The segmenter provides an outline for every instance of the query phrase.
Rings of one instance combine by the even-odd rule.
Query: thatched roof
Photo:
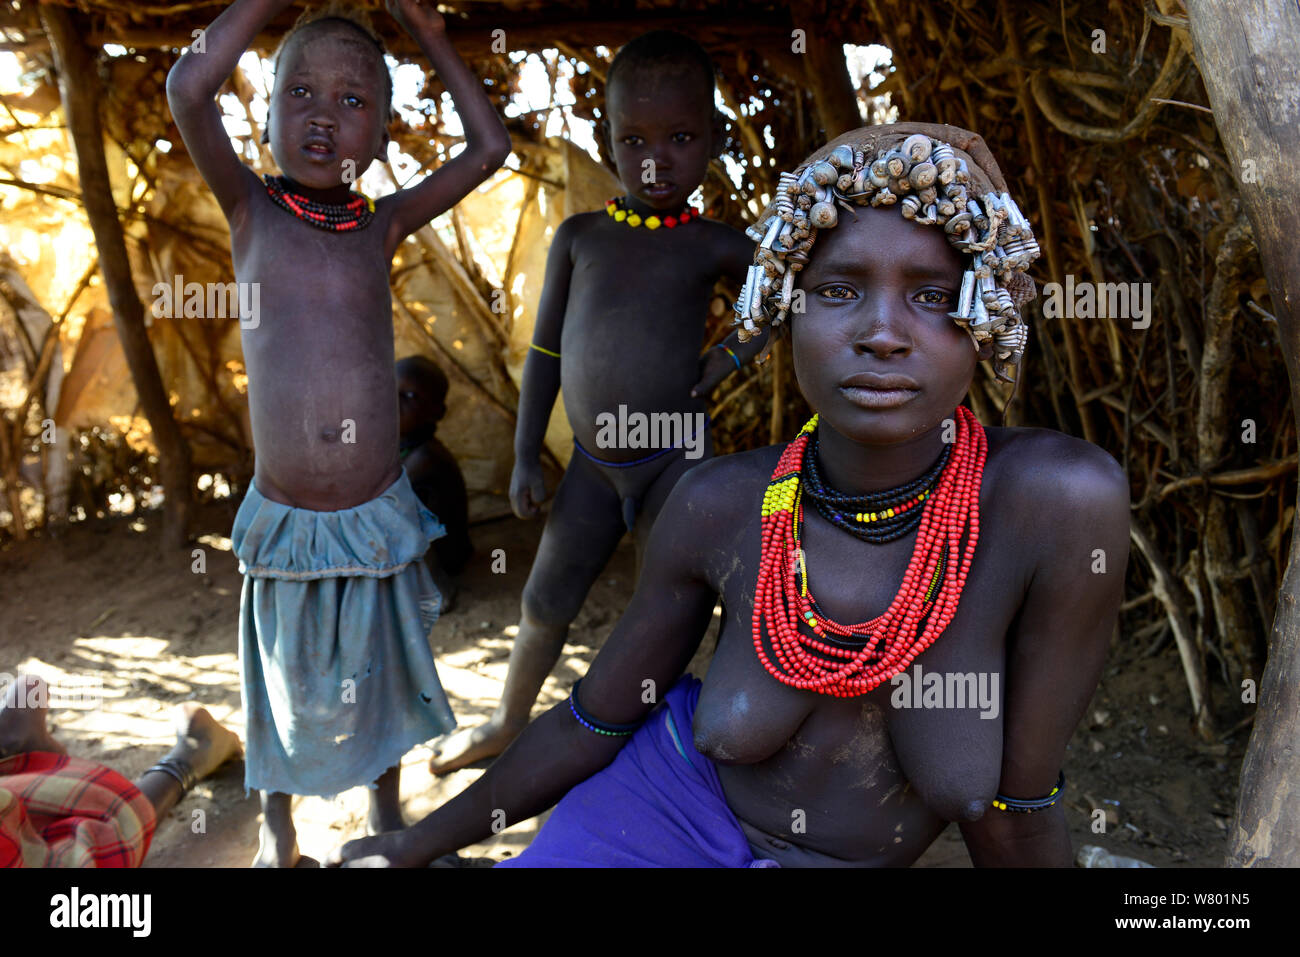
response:
[[[470,1],[442,5],[454,11],[446,15],[449,32],[464,57],[475,58],[493,53],[493,30],[506,30],[509,50],[536,50],[555,46],[558,41],[615,48],[635,36],[660,26],[686,30],[708,48],[720,49],[755,43],[789,48],[793,16],[790,6],[776,3],[656,2],[555,2],[538,0]],[[227,0],[198,0],[170,3],[135,3],[124,0],[65,0],[64,4],[83,13],[91,43],[116,43],[142,47],[187,46],[195,29],[206,27],[228,4]],[[368,11],[389,48],[399,55],[416,52],[411,40],[386,12],[383,0],[358,0],[350,6]],[[303,9],[317,4],[298,2],[272,22],[259,40],[264,49],[271,49]],[[5,13],[4,21],[23,30],[37,28],[33,3],[24,3],[16,13]],[[868,29],[844,42],[875,42]]]

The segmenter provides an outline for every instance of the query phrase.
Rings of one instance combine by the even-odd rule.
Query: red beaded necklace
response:
[[[845,626],[821,614],[811,594],[799,532],[803,517],[800,475],[807,446],[819,420],[815,414],[781,455],[763,499],[761,560],[754,601],[753,638],[759,659],[771,676],[788,685],[840,698],[865,694],[904,670],[943,633],[955,614],[979,537],[979,496],[987,449],[984,430],[969,409],[958,407],[955,416],[958,428],[955,444],[934,490],[925,502],[914,550],[901,587],[888,609],[874,620]],[[816,637],[800,632],[800,618]],[[764,643],[763,619],[768,623],[769,642]],[[856,640],[840,642],[834,636]]]
[[[264,173],[263,178],[268,194],[272,201],[304,222],[328,231],[341,232],[363,229],[373,219],[375,208],[373,200],[356,190],[351,191],[352,198],[347,203],[333,204],[312,200],[300,193],[292,191],[289,179]]]

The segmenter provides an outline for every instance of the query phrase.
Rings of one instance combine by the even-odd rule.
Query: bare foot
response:
[[[319,863],[300,854],[296,840],[296,835],[291,836],[286,843],[268,832],[264,825],[259,833],[259,850],[251,866],[255,868],[278,868],[319,867]]]
[[[430,771],[436,775],[446,774],[487,758],[501,754],[522,731],[522,727],[507,726],[495,715],[486,723],[479,726],[455,731],[435,739],[431,746],[435,755],[430,761]]]
[[[296,830],[291,817],[292,796],[279,792],[261,792],[263,817],[259,833],[259,850],[251,866],[257,868],[275,868],[318,867],[319,863],[300,854],[296,838]]]
[[[294,868],[299,869],[320,868],[320,862],[313,858],[299,853],[295,842],[290,854],[282,857],[276,851],[266,855],[260,847],[258,854],[251,866],[255,868]],[[290,860],[294,863],[284,863]]]
[[[0,695],[0,757],[35,751],[65,754],[67,749],[50,735],[47,725],[49,689],[44,679],[33,675],[20,674]]]
[[[440,610],[440,615],[446,615],[455,610],[459,590],[457,585],[456,585],[448,579],[445,583],[439,583],[439,589],[442,596],[442,602]]]
[[[418,848],[414,848],[414,835],[409,830],[376,835],[350,841],[330,852],[326,859],[326,867],[360,867],[364,868],[423,867],[428,864],[428,857],[421,854]]]
[[[207,710],[196,702],[186,702],[179,706],[174,713],[174,723],[177,733],[177,744],[175,753],[187,760],[200,780],[210,775],[229,759],[237,757],[242,753],[242,745],[237,735],[217,722]]]

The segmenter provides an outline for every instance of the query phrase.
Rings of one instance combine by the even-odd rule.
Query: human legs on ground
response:
[[[35,751],[65,754],[67,749],[50,735],[47,725],[49,692],[47,683],[37,676],[21,674],[0,694],[0,757]]]
[[[439,611],[440,616],[446,615],[454,609],[458,592],[458,587],[452,577],[446,570],[438,559],[435,550],[431,547],[424,560],[436,587],[441,597],[441,603]]]
[[[558,487],[522,598],[519,630],[512,647],[502,699],[487,724],[450,733],[434,741],[430,771],[441,775],[502,752],[527,724],[536,698],[563,649],[570,625],[582,607],[588,593],[624,534],[620,497],[591,462],[575,454]]]
[[[196,782],[208,777],[229,759],[240,754],[241,745],[237,735],[217,722],[206,709],[194,702],[186,702],[174,711],[173,723],[177,733],[177,742],[163,760],[179,760],[193,770]],[[152,804],[159,819],[174,807],[184,794],[181,784],[176,778],[166,772],[150,769],[135,781],[136,786]]]
[[[0,700],[0,756],[36,751],[65,754],[67,749],[50,735],[47,725],[49,692],[46,682],[37,676],[19,675]],[[238,736],[218,723],[206,709],[194,702],[187,702],[176,709],[173,720],[177,735],[176,744],[163,760],[179,759],[194,772],[196,781],[209,776],[230,758],[239,755],[241,747]],[[134,784],[150,802],[161,819],[185,793],[176,778],[162,771],[150,770],[139,777]]]
[[[371,835],[389,831],[401,830],[406,826],[402,814],[400,802],[400,765],[395,765],[378,778],[370,791],[367,830]]]
[[[32,752],[67,753],[65,747],[51,736],[47,726],[49,691],[47,683],[37,676],[19,675],[0,698],[0,757]],[[173,722],[176,732],[176,743],[162,761],[179,762],[173,766],[179,774],[188,769],[197,781],[209,776],[228,760],[239,755],[241,746],[238,736],[217,722],[207,710],[195,702],[187,702],[174,709]],[[150,769],[137,778],[134,785],[151,804],[158,819],[170,811],[185,793],[180,781],[166,771]]]
[[[283,792],[260,792],[263,818],[259,834],[259,849],[252,867],[318,867],[319,863],[313,859],[300,854],[296,838],[296,829],[291,816],[292,796]]]

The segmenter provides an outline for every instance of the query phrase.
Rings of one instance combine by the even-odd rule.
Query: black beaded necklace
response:
[[[375,206],[373,200],[358,191],[352,191],[350,200],[342,204],[325,203],[313,200],[294,190],[292,184],[286,177],[264,174],[263,178],[269,197],[274,203],[310,225],[333,232],[355,231],[366,227],[373,220]]]
[[[948,443],[937,460],[926,473],[899,487],[858,496],[850,496],[835,491],[824,482],[817,465],[819,457],[819,438],[816,433],[808,445],[801,471],[802,491],[826,520],[864,541],[875,544],[883,544],[900,538],[919,527],[924,506],[948,459],[952,446]]]

